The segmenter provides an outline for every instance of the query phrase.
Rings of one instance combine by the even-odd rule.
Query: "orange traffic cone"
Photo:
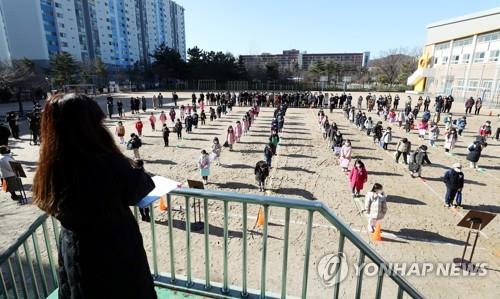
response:
[[[7,181],[4,179],[3,178],[2,185],[2,190],[3,192],[7,192]]]
[[[159,210],[163,212],[168,210],[168,205],[165,204],[165,199],[163,195],[160,199],[159,206]]]
[[[377,222],[375,230],[372,234],[371,236],[373,241],[382,241],[381,230],[381,224]]]
[[[262,209],[263,208],[259,208],[258,214],[255,227],[260,227],[264,225],[264,215]]]

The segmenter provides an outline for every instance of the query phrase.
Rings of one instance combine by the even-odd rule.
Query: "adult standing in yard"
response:
[[[462,171],[462,165],[459,163],[454,163],[452,167],[445,173],[444,178],[444,182],[446,186],[445,203],[445,207],[450,207],[454,200],[458,192],[461,192],[464,185],[464,175]],[[461,202],[456,203],[458,204],[454,204],[454,206],[460,206]]]
[[[411,149],[411,142],[406,138],[402,138],[398,143],[396,147],[395,159],[396,163],[399,163],[399,159],[402,154],[403,156],[403,158],[404,164],[408,164],[408,154],[410,153]]]
[[[471,97],[465,101],[465,112],[466,116],[469,112],[469,114],[472,113],[472,107],[474,106],[475,102],[473,98],[474,97]]]
[[[6,192],[10,192],[12,200],[18,200],[22,197],[14,193],[19,190],[18,180],[9,162],[13,162],[15,161],[11,154],[10,149],[5,144],[0,147],[0,171],[2,178],[5,182],[7,186]]]
[[[149,176],[132,161],[124,156],[103,123],[106,116],[94,100],[83,95],[67,94],[58,94],[47,100],[42,117],[42,140],[48,141],[41,144],[39,163],[34,180],[33,193],[34,203],[41,209],[58,220],[61,224],[60,237],[58,245],[59,262],[58,275],[58,298],[117,298],[150,299],[157,298],[139,227],[129,207],[134,206],[156,186]],[[120,285],[120,288],[110,288],[111,285]]]

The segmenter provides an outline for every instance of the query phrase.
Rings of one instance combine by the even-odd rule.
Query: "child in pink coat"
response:
[[[229,126],[227,131],[226,140],[229,146],[229,150],[232,151],[233,145],[235,142],[235,135],[234,130],[232,126]]]
[[[236,142],[239,142],[240,140],[241,135],[242,137],[242,126],[240,121],[237,121],[236,123],[235,134]]]
[[[165,123],[167,119],[167,117],[164,112],[165,111],[162,111],[159,117],[160,122],[162,123],[162,128]]]
[[[349,176],[350,185],[352,189],[352,193],[353,197],[359,196],[360,192],[363,188],[364,183],[366,183],[368,178],[367,171],[362,161],[358,159],[355,163],[353,168],[350,173]]]

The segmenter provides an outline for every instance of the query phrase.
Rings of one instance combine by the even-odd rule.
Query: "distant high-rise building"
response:
[[[99,57],[106,64],[123,67],[133,65],[136,61],[150,62],[150,55],[154,49],[163,43],[179,52],[184,60],[186,56],[184,17],[184,9],[172,0],[0,0],[0,60],[6,60],[27,58],[38,62],[45,63],[55,54],[62,51],[70,53],[76,60],[81,61],[93,60]]]
[[[293,49],[291,50],[285,50],[280,54],[275,54],[263,53],[259,55],[241,55],[246,67],[251,69],[258,67],[264,68],[266,64],[273,62],[277,62],[282,69],[302,69],[307,70],[312,63],[319,60],[332,61],[342,64],[347,64],[355,66],[363,67],[367,65],[369,58],[369,52],[357,53],[336,53],[314,54],[310,54]]]

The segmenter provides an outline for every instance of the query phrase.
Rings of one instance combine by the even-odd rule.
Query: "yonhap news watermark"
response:
[[[358,261],[351,262],[343,252],[327,254],[320,258],[317,264],[317,273],[323,284],[328,287],[332,286],[345,280],[352,270],[356,276],[361,274],[366,277],[375,277],[382,274],[396,273],[404,277],[416,276],[419,277],[431,276],[442,277],[485,277],[488,273],[488,263],[468,263],[444,262],[406,262],[389,263],[380,267],[376,263],[369,261],[359,264]]]

